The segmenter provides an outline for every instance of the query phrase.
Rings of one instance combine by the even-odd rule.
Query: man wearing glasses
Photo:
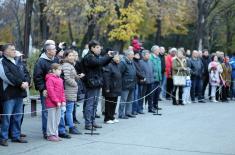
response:
[[[33,78],[36,90],[37,90],[40,92],[40,96],[42,108],[42,130],[44,139],[48,138],[47,137],[46,130],[47,132],[47,113],[45,103],[45,98],[47,95],[47,93],[45,83],[45,77],[46,75],[49,71],[52,63],[58,63],[58,59],[55,59],[56,52],[56,48],[55,43],[53,40],[47,40],[44,44],[44,51],[41,55],[36,64],[34,69]]]

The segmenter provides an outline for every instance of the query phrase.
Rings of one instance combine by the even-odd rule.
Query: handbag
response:
[[[186,84],[186,76],[184,75],[179,75],[179,68],[177,74],[173,76],[173,82],[174,86],[185,86]],[[183,61],[181,61],[178,59],[180,63],[181,66],[183,67],[184,66],[182,62]]]
[[[174,86],[185,86],[186,84],[186,76],[176,75],[174,75],[173,78],[173,82]]]

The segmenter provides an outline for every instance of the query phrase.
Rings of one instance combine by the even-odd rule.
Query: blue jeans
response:
[[[98,103],[99,98],[100,88],[94,88],[92,89],[87,89],[85,97],[84,105],[83,109],[84,107],[84,114],[85,122],[85,126],[91,126],[92,124],[92,120],[94,125],[95,123],[95,114],[97,109]]]
[[[143,86],[139,84],[136,84],[135,90],[134,93],[134,98],[135,102],[133,102],[132,107],[132,113],[140,112],[142,109],[140,109],[141,107],[140,108],[139,103],[142,101],[140,100],[139,100],[142,96],[143,98],[142,93]]]
[[[203,87],[202,79],[198,77],[194,77],[193,79],[192,77],[192,81],[191,94],[191,100],[194,101],[195,101],[196,95],[196,91],[197,93],[198,100],[202,100],[203,99],[202,96],[202,85]]]
[[[17,115],[4,115],[2,118],[2,124],[1,131],[0,135],[2,140],[6,140],[8,139],[9,129],[10,123],[11,125],[11,131],[12,139],[18,139],[20,138],[21,128],[21,120],[23,115],[22,114],[16,114],[18,113],[23,113],[23,98],[16,98],[18,99],[13,99],[3,102],[3,114],[15,114]]]
[[[69,127],[70,128],[74,127],[73,120],[73,111],[75,102],[73,101],[67,101],[66,104],[66,109],[65,116],[66,122]]]
[[[235,97],[235,78],[233,78],[231,83],[232,85],[232,97]]]
[[[131,115],[132,109],[132,103],[122,103],[125,102],[129,102],[133,101],[134,95],[134,89],[129,89],[131,90],[123,90],[121,93],[121,98],[120,102],[121,102],[119,105],[119,117],[123,117],[127,115]]]
[[[165,98],[166,96],[166,81],[167,83],[166,75],[163,75],[161,87],[163,91],[161,91],[162,97]]]
[[[46,135],[47,131],[47,121],[48,113],[45,103],[45,98],[41,92],[40,94],[41,104],[42,110],[41,114],[42,116],[42,129],[43,135]]]
[[[65,110],[64,112],[61,108],[61,117],[58,129],[59,134],[65,134],[66,132],[65,119]]]

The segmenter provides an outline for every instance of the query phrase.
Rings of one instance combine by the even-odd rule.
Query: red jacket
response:
[[[139,39],[133,39],[132,42],[132,44],[134,52],[139,52],[137,51],[141,50],[141,46],[138,40]]]
[[[166,77],[168,78],[172,78],[172,71],[173,57],[169,54],[165,57],[166,69]]]
[[[57,107],[57,103],[59,102],[60,103],[65,102],[65,96],[64,91],[63,80],[59,77],[54,74],[50,73],[46,75],[46,88],[47,92],[46,103],[46,107],[48,108],[52,108]]]

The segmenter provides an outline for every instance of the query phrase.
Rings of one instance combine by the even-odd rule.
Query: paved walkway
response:
[[[23,132],[28,135],[27,139],[30,143],[26,144],[16,144],[9,142],[9,147],[0,147],[0,155],[71,155],[69,154],[78,155],[132,155],[132,154],[139,155],[235,155],[235,102],[225,103],[208,103],[204,104],[200,103],[192,104],[184,106],[173,106],[167,101],[163,101],[159,103],[163,109],[161,112],[163,116],[154,116],[148,113],[144,115],[139,115],[135,118],[124,120],[120,120],[120,123],[108,125],[103,123],[103,118],[98,120],[98,122],[103,124],[103,128],[97,131],[101,134],[98,136],[92,136],[88,135],[74,136],[69,140],[62,139],[63,141],[56,143],[49,142],[43,139],[40,131],[41,127],[41,121],[40,116],[32,118],[28,116],[25,119],[23,125]],[[79,113],[80,120],[83,124],[79,126],[82,132],[85,132],[80,108]],[[25,108],[29,110],[30,107]]]

